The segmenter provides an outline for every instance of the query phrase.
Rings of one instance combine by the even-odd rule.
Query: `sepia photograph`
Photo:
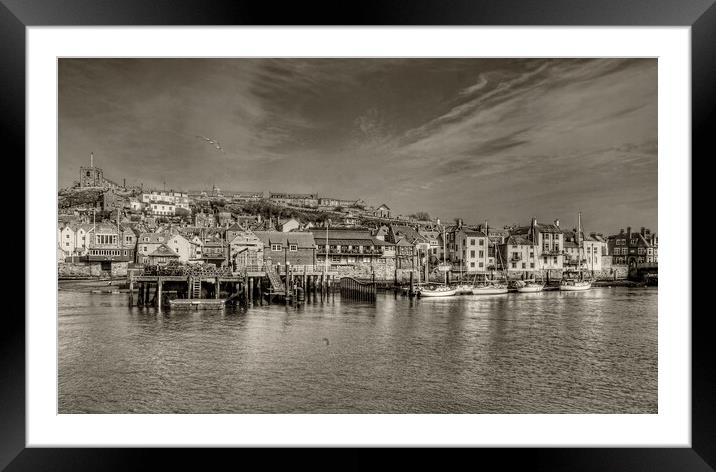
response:
[[[287,414],[658,414],[658,59],[653,57],[437,58],[127,58],[61,57],[57,59],[58,136],[57,197],[57,412],[61,414]]]

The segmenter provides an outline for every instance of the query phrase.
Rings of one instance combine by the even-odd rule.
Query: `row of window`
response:
[[[96,249],[94,250],[90,250],[90,255],[101,256],[119,256],[123,255],[125,256],[129,255],[127,250],[102,250]]]
[[[283,246],[280,244],[271,244],[271,250],[274,251],[283,251]],[[293,244],[289,244],[289,251],[294,252],[298,250],[298,249],[297,245]]]

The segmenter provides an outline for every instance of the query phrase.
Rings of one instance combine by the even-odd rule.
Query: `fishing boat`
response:
[[[578,214],[578,226],[576,235],[578,250],[577,259],[578,263],[577,276],[576,278],[563,278],[560,284],[560,291],[582,291],[591,289],[592,284],[591,280],[585,279],[582,271],[581,264],[582,255],[581,252],[582,248],[581,235],[582,230],[581,225],[581,211]]]

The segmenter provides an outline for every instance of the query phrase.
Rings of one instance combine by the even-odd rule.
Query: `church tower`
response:
[[[103,173],[102,169],[94,166],[94,157],[92,152],[90,155],[90,167],[80,167],[80,187],[84,188],[87,187],[104,187],[104,182]]]

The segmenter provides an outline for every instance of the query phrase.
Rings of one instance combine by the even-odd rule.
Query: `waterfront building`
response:
[[[603,258],[607,253],[607,245],[605,240],[602,236],[595,233],[587,234],[581,233],[579,241],[577,239],[576,229],[564,232],[565,244],[564,242],[565,257],[564,264],[565,268],[575,269],[580,265],[579,257],[581,253],[581,268],[592,271],[601,271],[603,268]]]
[[[212,238],[204,241],[202,248],[201,260],[206,263],[210,263],[214,264],[218,267],[222,267],[228,265],[228,245],[222,238]]]
[[[135,260],[135,246],[125,245],[126,236],[132,233],[131,229],[107,222],[103,222],[93,226],[86,236],[89,242],[86,254],[83,259],[90,267],[90,274],[98,276],[118,276],[127,275],[128,263]]]
[[[165,243],[165,235],[161,233],[140,233],[137,239],[137,248],[136,252],[137,256],[137,262],[141,264],[149,264],[150,262],[149,255],[155,252],[159,247]]]
[[[536,218],[533,218],[530,225],[515,228],[511,231],[511,235],[524,236],[529,240],[535,242],[537,250],[537,255],[540,259],[539,266],[544,270],[562,270],[564,267],[564,236],[563,231],[560,227],[560,222],[558,218],[551,224],[538,223]]]
[[[244,230],[239,232],[235,231],[231,231],[231,239],[228,239],[229,232],[227,230],[227,239],[229,242],[229,254],[230,262],[234,271],[241,271],[245,269],[262,269],[264,262],[264,243],[250,230]]]
[[[391,250],[386,256],[385,249],[394,245],[375,238],[369,230],[361,230],[336,228],[316,229],[312,230],[317,249],[317,265],[326,264],[326,257],[329,257],[328,266],[353,266],[361,264],[385,264],[385,261],[379,261],[378,259],[389,257]]]
[[[488,235],[482,231],[468,227],[463,226],[454,232],[455,236],[454,242],[456,250],[456,261],[465,273],[485,273],[488,269]]]
[[[173,250],[165,244],[161,244],[152,252],[146,256],[147,263],[151,265],[164,265],[170,262],[175,261],[180,259],[180,256]]]
[[[316,245],[314,241],[314,236],[312,232],[301,232],[295,231],[286,233],[278,231],[255,231],[254,234],[263,244],[264,264],[272,266],[290,264],[294,266],[299,265],[315,265],[316,261]]]
[[[621,229],[619,234],[614,235],[607,237],[607,248],[608,252],[612,257],[613,264],[635,266],[639,264],[658,264],[658,239],[656,234],[651,232],[649,228],[642,227],[640,232],[632,232],[631,227],[627,227],[627,230]]]
[[[517,274],[530,275],[528,274],[541,269],[539,262],[539,256],[536,243],[526,236],[522,235],[512,235],[507,237],[503,243],[497,246],[501,252],[498,261],[501,260],[503,264],[503,268],[507,273],[509,277],[513,277]]]

